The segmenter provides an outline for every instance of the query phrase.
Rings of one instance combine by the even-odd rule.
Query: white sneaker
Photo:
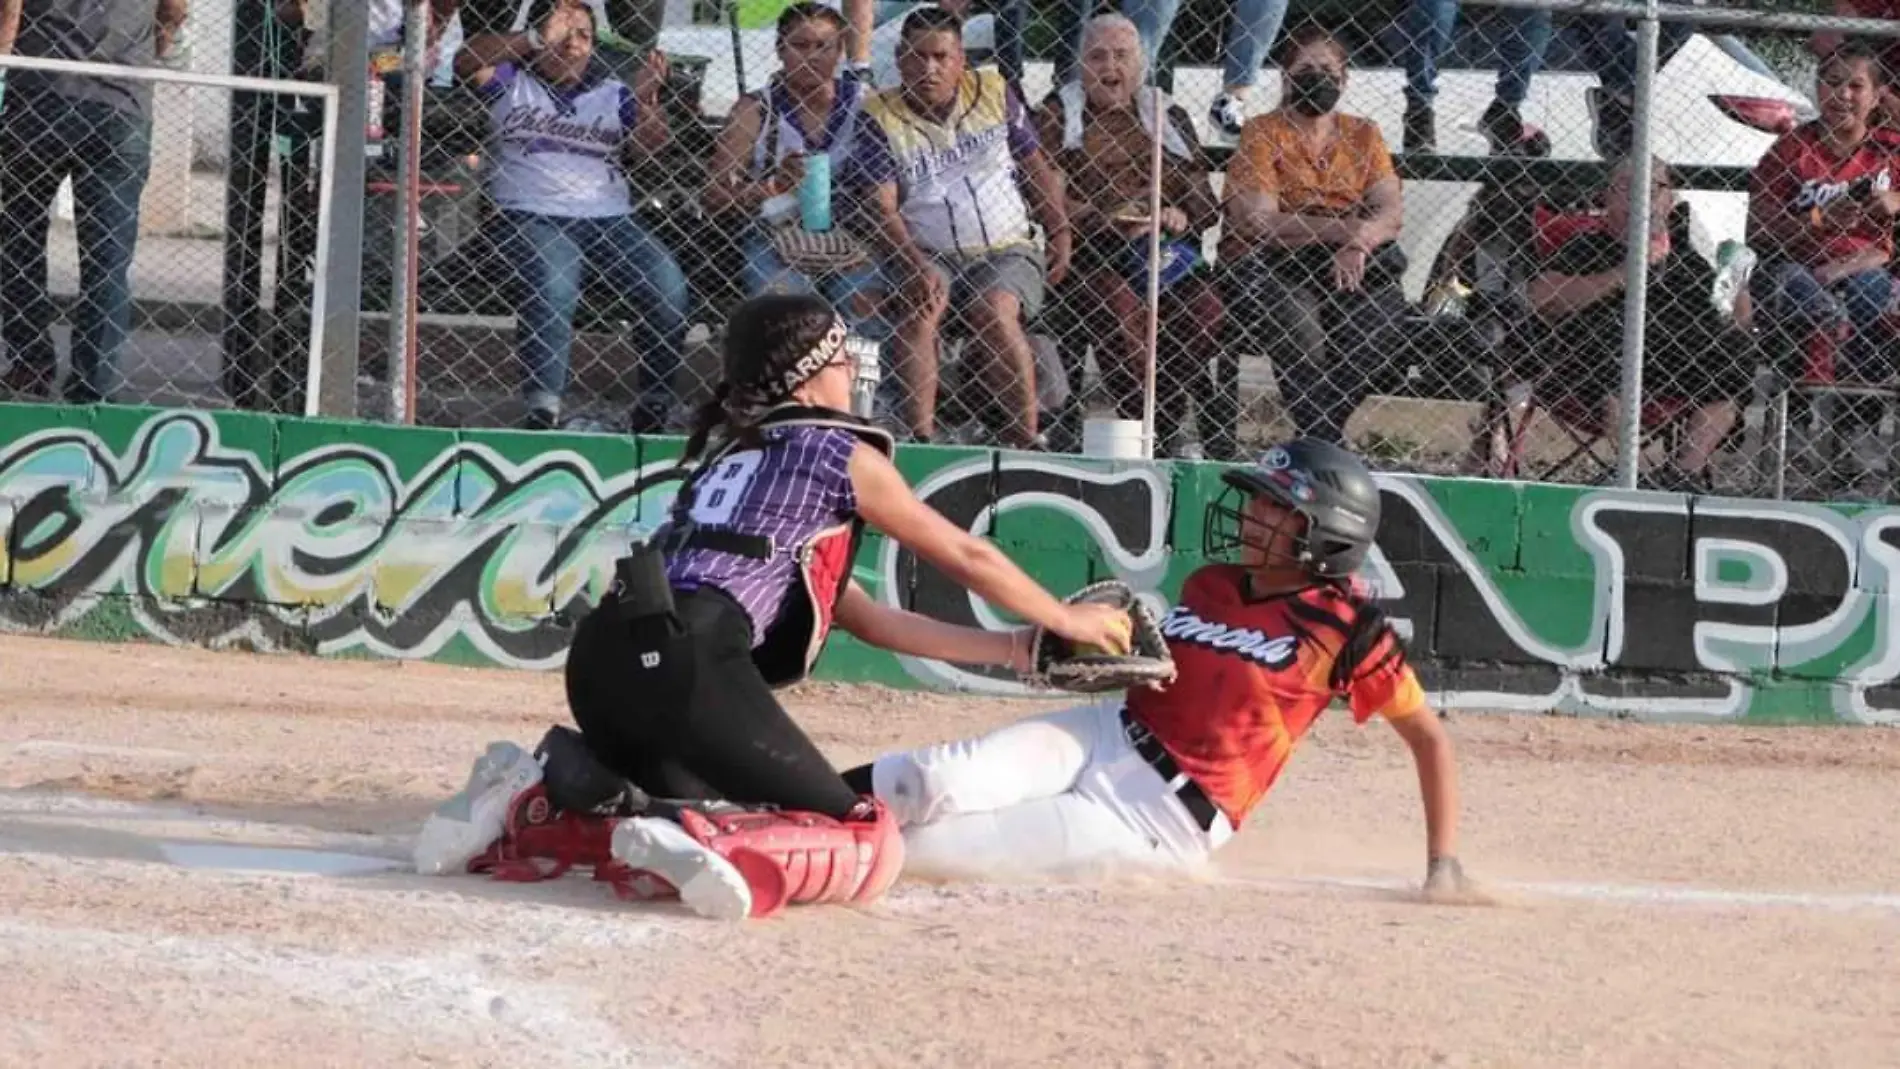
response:
[[[468,864],[502,836],[511,806],[516,796],[537,786],[542,781],[543,770],[534,756],[510,741],[493,742],[474,763],[464,788],[436,808],[423,825],[412,851],[417,872],[427,875],[466,873]]]
[[[1219,132],[1229,137],[1239,137],[1246,119],[1240,99],[1230,94],[1223,93],[1210,105],[1209,118],[1210,124]]]
[[[613,856],[632,870],[649,872],[664,879],[676,889],[682,902],[701,916],[724,920],[738,920],[750,915],[753,897],[744,876],[728,860],[694,838],[673,821],[656,817],[634,817],[621,820],[613,832],[611,846]]]

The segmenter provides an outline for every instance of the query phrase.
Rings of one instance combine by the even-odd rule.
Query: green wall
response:
[[[0,628],[15,631],[551,669],[559,665],[574,618],[606,588],[614,558],[661,519],[677,482],[678,439],[435,429],[143,408],[0,405]],[[1891,628],[1900,566],[1900,511],[1390,475],[1379,551],[1365,573],[1405,632],[1428,685],[1445,705],[1674,719],[1882,723],[1900,719],[1900,645]],[[1219,489],[1218,465],[1122,463],[964,448],[905,447],[897,461],[924,499],[998,544],[1055,592],[1118,576],[1163,603],[1201,559],[1204,504]],[[985,609],[896,546],[873,536],[857,561],[857,578],[878,597],[949,619],[994,623]],[[883,654],[839,636],[820,667],[825,678],[1014,693],[1009,679]]]

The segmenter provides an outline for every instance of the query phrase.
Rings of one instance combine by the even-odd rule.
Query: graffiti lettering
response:
[[[18,501],[5,554],[10,587],[33,595],[0,600],[0,626],[58,628],[91,611],[100,596],[131,595],[133,610],[151,635],[169,641],[309,648],[324,654],[358,649],[384,656],[435,657],[457,641],[471,645],[481,659],[519,666],[556,666],[564,652],[573,608],[597,598],[610,579],[612,560],[649,526],[671,496],[678,475],[669,466],[600,476],[580,457],[558,450],[516,466],[474,442],[445,451],[406,481],[378,451],[346,444],[291,457],[270,481],[252,454],[221,445],[216,422],[202,413],[155,416],[122,454],[87,433],[60,431],[15,440],[0,455],[0,499]]]
[[[661,519],[679,483],[675,442],[556,438],[564,446],[523,448],[523,439],[467,432],[418,450],[428,432],[372,427],[348,438],[327,430],[301,450],[286,445],[303,421],[174,412],[88,424],[84,410],[0,406],[0,628],[145,636],[169,642],[433,658],[540,668],[559,665],[575,618],[609,586],[613,560]],[[1656,718],[1765,718],[1900,723],[1900,510],[1843,511],[1820,505],[1384,476],[1381,535],[1362,575],[1401,633],[1434,700],[1442,705]],[[1293,654],[1290,638],[1221,629],[1167,608],[1170,596],[1200,563],[1204,495],[1219,482],[1208,465],[1131,465],[977,450],[917,449],[899,456],[922,498],[960,526],[994,540],[1057,594],[1109,577],[1129,582],[1163,616],[1172,639],[1210,643],[1268,661]],[[949,621],[988,628],[1019,627],[906,549],[877,537],[852,574],[877,599]],[[821,667],[832,676],[1016,694],[1021,687],[1005,670],[894,657],[841,641]]]

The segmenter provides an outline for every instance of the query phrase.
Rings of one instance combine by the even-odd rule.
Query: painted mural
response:
[[[661,520],[681,477],[677,439],[409,429],[227,413],[0,405],[0,629],[341,655],[437,659],[538,669],[558,667],[577,616],[606,589],[614,559]],[[1453,707],[1676,719],[1900,723],[1900,511],[1388,475],[1379,549],[1365,571],[1405,635],[1437,701]],[[1118,463],[971,449],[904,448],[897,461],[923,498],[964,527],[993,539],[1055,592],[1119,576],[1161,608],[1201,558],[1204,505],[1219,489],[1219,465]],[[893,543],[873,537],[859,557],[855,575],[877,598],[957,621],[999,628],[1009,622]],[[832,678],[1010,693],[1020,688],[1004,675],[875,652],[846,638],[834,642],[820,669]]]

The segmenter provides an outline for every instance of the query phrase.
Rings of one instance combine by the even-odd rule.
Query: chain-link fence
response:
[[[233,2],[160,0],[71,18],[56,5],[28,5],[12,54],[0,62],[0,335],[5,345],[4,397],[82,402],[116,399],[194,406],[301,410],[322,299],[317,269],[325,244],[321,156],[325,121],[337,111],[334,87],[286,80],[288,45],[261,19],[240,23]],[[306,225],[288,232],[281,221],[293,215]]]
[[[1893,282],[1896,23],[1800,16],[1823,1],[1658,8],[1608,3],[1282,0],[1001,0],[939,6],[846,0],[824,7],[773,0],[431,0],[367,4],[368,141],[361,201],[361,341],[355,414],[454,425],[674,430],[716,381],[721,324],[735,302],[762,289],[812,288],[832,299],[879,361],[878,417],[910,440],[1232,458],[1293,433],[1343,438],[1386,468],[1448,473],[1804,496],[1892,495]],[[225,30],[208,0],[193,0],[191,67],[279,77],[313,71],[309,0],[231,1]],[[194,149],[227,169],[230,197],[260,189],[259,305],[281,308],[278,225],[310,238],[309,213],[276,208],[277,189],[308,186],[309,165]],[[174,287],[196,269],[148,233],[136,257]],[[162,385],[132,377],[131,396],[218,400],[183,376]],[[266,110],[263,142],[310,136],[281,106]],[[204,277],[228,291],[246,250],[229,242]],[[227,367],[244,318],[217,316]],[[203,125],[256,146],[251,127],[225,117]],[[1638,472],[1617,469],[1625,437],[1640,446]],[[217,37],[254,46],[206,58]],[[269,344],[245,368],[279,368]]]

